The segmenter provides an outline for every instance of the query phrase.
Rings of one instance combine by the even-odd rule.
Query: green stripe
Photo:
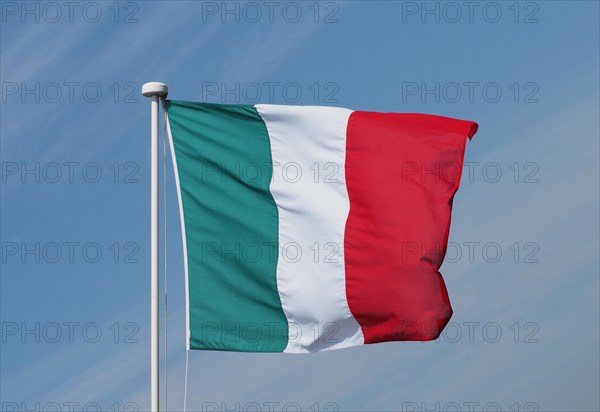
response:
[[[272,352],[282,352],[288,344],[288,327],[277,289],[276,272],[278,241],[278,211],[269,190],[272,173],[271,149],[267,129],[261,117],[253,106],[197,103],[171,100],[166,102],[177,163],[184,214],[188,257],[191,349]]]

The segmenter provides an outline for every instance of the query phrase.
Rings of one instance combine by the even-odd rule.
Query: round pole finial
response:
[[[143,96],[147,97],[158,96],[162,98],[166,97],[168,94],[168,87],[166,84],[159,82],[149,82],[142,85],[142,92]]]

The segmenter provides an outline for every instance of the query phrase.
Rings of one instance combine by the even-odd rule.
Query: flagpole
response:
[[[159,303],[159,277],[158,273],[159,269],[158,263],[159,249],[158,215],[159,195],[158,179],[159,125],[159,100],[166,97],[168,93],[168,85],[158,82],[149,82],[142,85],[142,94],[146,97],[151,98],[151,225],[151,318],[151,412],[159,412]]]

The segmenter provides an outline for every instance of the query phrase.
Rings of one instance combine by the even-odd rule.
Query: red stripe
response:
[[[472,137],[477,130],[477,123],[430,115],[362,112],[352,112],[347,129],[346,180],[350,203],[350,210],[345,232],[346,292],[350,309],[362,328],[366,343],[396,340],[429,340],[437,338],[451,317],[452,311],[443,279],[438,270],[444,258],[449,233],[452,199],[459,185],[466,139]]]

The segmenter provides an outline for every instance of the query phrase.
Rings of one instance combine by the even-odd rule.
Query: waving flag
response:
[[[432,115],[364,112],[332,107],[263,105],[224,105],[167,100],[166,105],[182,224],[186,283],[188,347],[192,349],[294,353],[313,352],[387,341],[436,339],[453,314],[444,282],[439,271],[445,254],[454,195],[459,185],[466,140],[474,135],[478,126],[473,122]]]

